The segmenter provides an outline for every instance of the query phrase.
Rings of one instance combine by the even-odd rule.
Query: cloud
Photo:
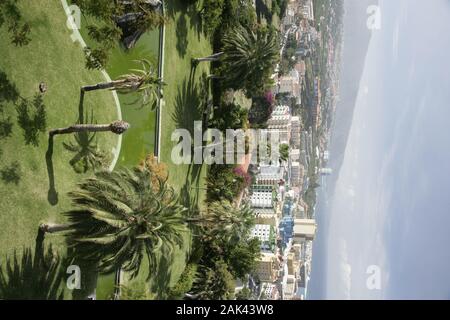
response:
[[[329,224],[325,245],[327,251],[326,278],[326,297],[349,299],[447,298],[450,291],[450,251],[447,247],[450,242],[449,225],[450,191],[450,127],[447,122],[450,117],[450,89],[449,60],[443,53],[450,53],[450,38],[436,36],[436,30],[450,30],[450,6],[447,1],[437,0],[423,5],[423,1],[410,0],[406,1],[382,1],[383,26],[372,39],[367,57],[344,159],[334,191],[329,211],[325,212]],[[371,265],[378,265],[381,271],[381,290],[369,290],[366,285],[367,269]]]

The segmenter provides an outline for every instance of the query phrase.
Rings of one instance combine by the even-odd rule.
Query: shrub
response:
[[[168,298],[176,300],[181,299],[185,296],[184,295],[190,291],[194,283],[197,271],[197,264],[188,264],[185,269],[181,275],[179,280],[173,287],[169,289],[168,294]]]
[[[159,180],[166,181],[168,178],[168,172],[167,165],[163,163],[158,162],[158,159],[153,155],[155,154],[150,154],[139,164],[139,168],[143,169],[145,168],[149,170],[149,171],[153,173],[152,180],[152,184],[156,191],[159,187]]]

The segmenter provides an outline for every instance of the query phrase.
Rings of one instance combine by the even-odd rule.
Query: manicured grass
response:
[[[182,0],[166,1],[166,13],[169,20],[166,26],[164,80],[168,84],[164,88],[164,103],[162,107],[161,128],[161,161],[167,164],[169,169],[169,183],[180,195],[182,201],[187,207],[202,208],[206,195],[204,189],[207,166],[197,165],[177,165],[172,162],[171,156],[172,148],[177,144],[171,141],[172,132],[179,127],[193,131],[194,121],[203,119],[201,115],[204,100],[209,93],[202,78],[209,73],[209,64],[205,63],[199,65],[195,70],[191,68],[191,58],[207,56],[213,52],[209,41],[201,31],[200,20],[197,9],[193,6],[187,6]],[[158,270],[152,278],[150,285],[151,291],[156,294],[158,298],[164,298],[164,294],[170,286],[174,285],[185,268],[187,256],[190,248],[190,235],[186,233],[184,246],[171,253],[167,253],[162,256],[158,265]],[[147,265],[143,264],[141,274],[130,282],[130,287],[136,281],[145,281],[148,271]]]
[[[66,28],[66,17],[60,1],[49,0],[19,2],[24,19],[30,22],[32,33],[32,42],[27,46],[19,48],[9,43],[9,35],[5,27],[0,29],[0,71],[5,72],[9,80],[16,85],[22,98],[31,100],[38,91],[38,86],[41,81],[46,83],[48,91],[43,95],[47,118],[47,129],[66,126],[76,123],[79,117],[79,98],[80,86],[105,81],[99,71],[87,71],[84,67],[84,55],[81,47],[70,39],[71,31]],[[10,103],[5,105],[3,119],[10,117],[13,123],[12,137],[0,139],[1,156],[0,161],[0,172],[17,160],[20,167],[18,184],[0,178],[0,261],[7,255],[26,246],[33,247],[40,222],[62,222],[65,218],[60,214],[70,208],[70,202],[67,193],[75,188],[77,182],[93,173],[77,174],[69,163],[73,155],[66,150],[61,143],[73,140],[73,135],[56,136],[54,140],[53,155],[46,160],[46,153],[48,149],[48,137],[47,132],[39,135],[38,146],[26,145],[22,129],[17,122],[17,113],[14,105]],[[84,111],[94,117],[96,123],[109,123],[117,118],[116,108],[111,92],[104,91],[88,93],[84,100]],[[109,133],[99,133],[97,137],[99,146],[112,158],[111,150],[117,146],[118,137]],[[45,242],[51,242],[64,252],[63,237],[56,235],[48,235]],[[53,169],[54,183],[58,196],[57,202],[54,194],[50,193],[49,202],[49,178]]]

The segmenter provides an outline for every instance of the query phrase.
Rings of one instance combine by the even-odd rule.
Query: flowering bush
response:
[[[252,180],[251,176],[245,171],[244,170],[242,166],[238,166],[233,169],[233,172],[237,177],[242,178],[244,185],[248,187],[251,184]]]
[[[272,92],[271,91],[267,91],[264,95],[264,97],[267,103],[268,104],[272,106],[275,104],[275,98]]]

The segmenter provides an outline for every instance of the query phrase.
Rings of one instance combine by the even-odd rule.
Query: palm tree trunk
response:
[[[44,223],[39,226],[40,231],[41,231],[44,233],[55,233],[67,231],[73,228],[73,224],[57,224],[47,223],[49,224]]]
[[[110,131],[114,133],[119,135],[123,133],[128,129],[130,125],[126,122],[122,121],[116,121],[110,124],[103,124],[99,125],[93,124],[79,124],[63,128],[54,129],[49,132],[50,137],[59,134],[64,134],[84,132],[106,132]]]
[[[114,300],[120,300],[121,290],[121,268],[118,268],[115,273],[115,277],[114,284],[115,282],[114,295]]]
[[[103,83],[99,83],[95,85],[92,85],[84,86],[81,88],[82,92],[86,92],[98,90],[113,89],[119,84],[121,84],[127,81],[128,80],[124,79],[122,80],[118,80],[110,82]]]
[[[195,300],[198,299],[198,295],[187,293],[185,293],[185,298],[187,298],[191,300]]]
[[[209,61],[218,61],[220,58],[224,53],[225,52],[219,52],[206,57],[200,58],[195,58],[194,61],[198,63],[200,62]]]
[[[221,80],[225,79],[225,77],[212,74],[211,74],[207,76],[207,79],[210,80],[210,79],[213,80]]]

